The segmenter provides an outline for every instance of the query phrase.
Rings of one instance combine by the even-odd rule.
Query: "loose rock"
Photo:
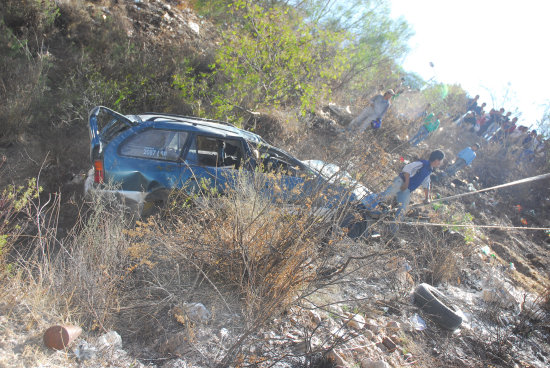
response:
[[[389,368],[389,365],[383,360],[374,361],[370,359],[365,359],[361,361],[361,368]]]
[[[392,352],[396,350],[397,346],[392,339],[386,336],[386,337],[383,338],[382,343],[388,350],[390,352]]]
[[[358,314],[347,313],[346,315],[349,320],[347,323],[348,326],[354,328],[358,330],[362,330],[365,326],[365,321],[364,317]]]

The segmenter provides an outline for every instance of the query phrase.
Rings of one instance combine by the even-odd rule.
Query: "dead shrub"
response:
[[[0,280],[10,276],[14,271],[10,256],[21,235],[26,231],[34,216],[33,206],[33,202],[39,196],[41,189],[37,184],[35,178],[28,181],[26,186],[15,186],[11,185],[4,189],[0,193]],[[4,162],[0,161],[0,169]]]
[[[13,252],[9,266],[10,272],[4,280],[7,286],[13,284],[20,284],[20,292],[24,295],[26,289],[31,288],[39,293],[48,294],[51,299],[51,312],[59,318],[76,320],[88,325],[91,330],[98,329],[107,330],[112,322],[113,315],[119,307],[119,297],[122,282],[131,265],[126,236],[122,231],[128,226],[123,212],[112,207],[107,207],[104,202],[97,199],[93,202],[90,211],[64,240],[57,237],[57,217],[60,205],[59,197],[54,197],[44,204],[37,200],[30,206],[31,217],[34,221],[25,242],[20,242],[17,250]],[[12,223],[12,229],[19,225]]]
[[[237,175],[237,189],[226,190],[223,196],[207,195],[192,198],[181,192],[174,192],[168,202],[170,207],[166,210],[161,221],[157,219],[147,232],[141,231],[139,242],[151,244],[165,257],[178,264],[188,273],[190,269],[202,280],[213,287],[223,300],[228,295],[238,295],[246,324],[246,328],[226,354],[222,365],[230,361],[250,335],[270,319],[281,312],[297,299],[300,292],[316,279],[316,270],[322,238],[329,233],[336,222],[339,210],[329,214],[323,213],[314,205],[327,202],[322,193],[307,196],[292,204],[282,203],[275,193],[282,189],[276,186],[272,197],[260,191],[266,184],[265,179],[251,179],[246,175]]]
[[[91,324],[91,329],[100,328],[105,331],[112,322],[113,315],[120,306],[119,298],[124,278],[130,271],[132,266],[130,248],[125,231],[129,224],[122,209],[116,209],[97,198],[92,201],[92,209],[80,231],[75,234],[62,249],[68,256],[61,254],[52,261],[52,266],[55,273],[51,274],[51,281],[60,297],[69,300],[81,314],[82,319]]]
[[[314,276],[311,266],[318,250],[320,240],[329,225],[323,217],[318,215],[305,203],[291,207],[279,206],[242,181],[240,187],[233,191],[228,191],[224,197],[204,197],[197,206],[182,216],[172,217],[169,232],[165,232],[160,239],[174,256],[182,261],[191,261],[206,274],[216,280],[221,280],[238,289],[242,296],[248,318],[254,320],[267,313],[269,315],[285,307],[296,293]],[[309,206],[314,202],[310,199]]]
[[[543,331],[546,333],[550,332],[550,287],[546,287],[544,291],[536,296],[536,298],[528,298],[526,294],[521,304],[521,311],[517,322],[514,328],[513,332],[522,336],[527,337],[533,332],[537,330]]]
[[[421,226],[410,231],[416,231],[410,251],[415,260],[415,264],[412,271],[421,282],[426,282],[432,285],[437,285],[444,282],[459,283],[461,271],[463,267],[464,255],[470,250],[464,240],[460,241],[449,235],[449,230]]]

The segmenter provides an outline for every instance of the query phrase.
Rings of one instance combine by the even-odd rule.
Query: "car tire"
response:
[[[414,292],[414,303],[425,312],[428,318],[429,318],[444,328],[450,330],[455,330],[462,324],[462,317],[457,313],[458,309],[447,302],[447,298],[435,288],[429,284],[423,283],[418,286]]]
[[[161,212],[167,202],[168,194],[167,190],[158,190],[148,195],[144,202],[144,204],[140,215],[144,219],[151,216],[155,215]]]

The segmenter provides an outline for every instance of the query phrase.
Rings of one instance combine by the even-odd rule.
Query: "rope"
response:
[[[471,195],[488,191],[516,185],[521,184],[528,182],[545,179],[550,177],[550,173],[546,173],[548,174],[543,174],[536,176],[522,179],[508,183],[503,184],[483,189],[478,190],[473,192],[468,192],[455,195],[443,198],[433,200],[426,204],[422,203],[416,204],[409,207],[410,208],[415,208],[424,206],[430,204],[453,199],[469,195]]]
[[[394,221],[382,221],[385,223],[389,223],[409,225],[435,226],[450,227],[488,228],[494,228],[506,230],[537,230],[550,231],[550,228],[538,227],[520,227],[512,226],[490,225],[482,225],[454,224],[438,223],[416,222]],[[471,192],[462,193],[460,194],[434,200],[426,204],[422,203],[411,206],[408,208],[415,208],[425,206],[430,204],[466,196],[484,192],[525,183],[545,179],[550,177],[550,173],[547,173],[532,177],[526,178],[511,182]]]
[[[458,227],[481,228],[495,228],[509,230],[537,230],[550,231],[550,228],[538,227],[520,227],[512,226],[490,225],[481,225],[455,224],[437,223],[415,222],[388,221],[382,221],[385,223],[389,223],[409,225],[437,226],[452,227]]]

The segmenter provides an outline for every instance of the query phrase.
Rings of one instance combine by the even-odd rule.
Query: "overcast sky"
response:
[[[550,104],[550,53],[547,40],[550,35],[550,23],[548,19],[550,12],[550,0],[500,0],[391,0],[392,16],[404,16],[415,33],[410,42],[411,51],[404,61],[405,70],[417,72],[426,80],[433,77],[440,82],[452,84],[458,83],[472,96],[479,94],[481,101],[487,102],[488,106],[493,107],[492,93],[496,108],[504,107],[508,111],[513,111],[517,108],[522,114],[521,123],[530,126],[542,117],[545,105]],[[430,61],[434,66],[430,68]]]

